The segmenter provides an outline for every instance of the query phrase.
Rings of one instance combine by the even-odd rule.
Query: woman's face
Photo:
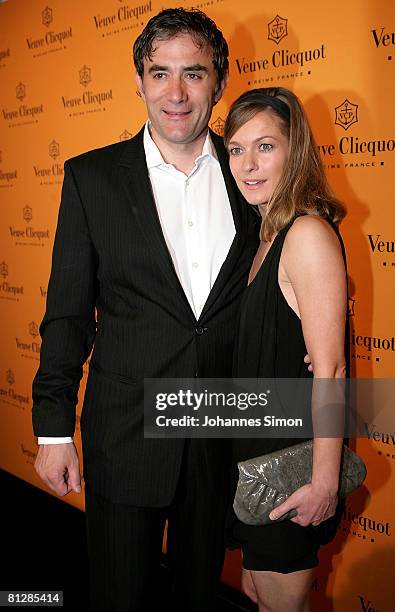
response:
[[[280,120],[275,113],[270,110],[264,110],[256,115],[237,130],[231,139],[228,148],[230,159],[230,169],[242,194],[249,203],[255,205],[263,205],[267,203],[279,181],[288,156],[289,142],[288,137],[281,131]]]

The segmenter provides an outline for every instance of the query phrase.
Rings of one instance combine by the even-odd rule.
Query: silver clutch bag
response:
[[[313,442],[310,440],[255,458],[238,463],[239,478],[233,506],[235,513],[239,520],[248,525],[263,525],[273,523],[269,516],[270,512],[276,507],[280,505],[295,491],[302,486],[311,482],[312,474]],[[342,455],[341,472],[338,495],[343,497],[349,494],[362,484],[366,476],[366,467],[362,459],[344,444]],[[277,520],[283,520],[291,518],[297,515],[297,510],[292,510]]]

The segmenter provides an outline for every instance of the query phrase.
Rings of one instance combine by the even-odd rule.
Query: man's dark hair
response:
[[[221,32],[213,20],[200,10],[196,9],[187,10],[182,8],[169,8],[161,11],[150,19],[141,33],[136,40],[133,46],[133,58],[137,73],[142,79],[144,70],[143,62],[145,58],[152,59],[152,54],[154,50],[154,43],[158,41],[169,40],[180,34],[189,34],[199,48],[209,45],[213,52],[213,63],[219,85],[228,69],[228,45]]]

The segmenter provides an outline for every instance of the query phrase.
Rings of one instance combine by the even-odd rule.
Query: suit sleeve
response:
[[[97,284],[96,268],[97,258],[92,242],[84,209],[70,162],[66,162],[61,201],[52,259],[52,266],[48,289],[46,312],[40,327],[40,334],[42,338],[40,365],[33,382],[33,427],[35,436],[72,436],[75,428],[75,409],[78,399],[78,390],[83,371],[82,367],[92,348],[96,332],[95,311]]]

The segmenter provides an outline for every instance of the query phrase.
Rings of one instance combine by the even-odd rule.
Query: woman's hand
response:
[[[275,520],[279,518],[284,514],[293,509],[297,509],[298,515],[290,520],[304,527],[310,525],[316,526],[333,516],[335,512],[337,504],[337,491],[329,490],[325,485],[311,484],[307,484],[298,489],[282,504],[273,510],[270,515],[270,520]]]

